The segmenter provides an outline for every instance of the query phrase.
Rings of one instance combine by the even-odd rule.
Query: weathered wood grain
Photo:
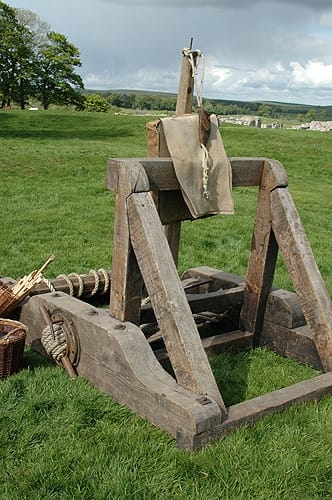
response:
[[[297,328],[306,324],[302,309],[296,293],[280,289],[273,289],[269,295],[264,318],[266,320],[285,327],[289,329]],[[245,278],[239,276],[234,274],[216,269],[206,266],[199,267],[190,269],[184,272],[181,279],[195,278],[203,280],[210,279],[209,287],[209,291],[218,291],[222,288],[227,289],[244,286],[245,282]]]
[[[252,346],[252,340],[253,334],[249,332],[244,332],[239,330],[226,333],[219,334],[214,336],[201,339],[203,348],[207,353],[214,354],[220,354],[226,352],[230,352],[235,353],[244,351],[249,350]],[[166,349],[159,349],[154,351],[155,354],[158,360],[161,361],[168,359],[169,357]]]
[[[120,161],[113,161],[110,166],[116,171],[117,180],[113,187],[116,191],[112,265],[112,284],[110,294],[110,315],[121,321],[130,321],[135,324],[139,324],[143,282],[131,244],[129,234],[126,198],[137,189],[149,189],[149,184],[143,167],[140,163],[135,161],[124,163]]]
[[[224,416],[226,415],[224,403],[220,394],[205,353],[182,286],[161,224],[153,201],[150,193],[138,193],[129,197],[127,201],[131,242],[156,316],[178,383],[198,394],[206,394],[218,403]]]
[[[232,406],[228,407],[228,418],[219,425],[210,430],[199,435],[193,436],[188,435],[179,431],[177,437],[177,443],[180,448],[191,450],[196,450],[236,428],[242,425],[246,425],[251,424],[263,417],[275,412],[284,410],[295,404],[321,399],[326,396],[332,394],[332,372],[330,372],[313,378],[258,397]]]
[[[304,315],[308,324],[324,370],[332,371],[332,304],[314,257],[298,213],[287,188],[278,188],[271,193],[272,226],[281,252],[301,304]]]
[[[186,293],[185,296],[192,313],[198,313],[207,311],[215,313],[223,313],[228,309],[234,307],[240,308],[243,302],[244,286],[239,286],[231,289],[219,290],[214,292],[202,293],[194,293],[196,294]],[[155,316],[151,305],[142,306],[141,313],[141,323],[148,323],[155,320]]]
[[[85,297],[90,295],[94,288],[96,283],[94,273],[88,273],[80,276],[83,283],[83,291],[82,296]],[[69,294],[69,288],[68,284],[66,280],[62,278],[55,278],[49,280],[52,285],[56,291],[61,291]],[[36,295],[40,294],[49,293],[50,290],[46,283],[42,281],[38,284],[30,291],[30,295]],[[98,272],[99,281],[98,294],[103,294],[105,287],[105,277],[102,272]],[[79,280],[75,274],[69,277],[73,285],[75,296],[78,292],[80,284]],[[108,276],[109,284],[111,281],[111,270],[105,270]],[[106,292],[109,293],[109,288]]]
[[[316,370],[323,371],[322,364],[310,331],[308,326],[306,325],[294,328],[288,328],[280,324],[275,323],[271,321],[265,320],[262,331],[260,341],[260,345],[273,351],[282,356],[291,358],[316,369]]]
[[[81,349],[79,362],[76,368],[79,375],[87,379],[97,388],[109,394],[120,404],[124,404],[157,426],[176,436],[178,429],[193,435],[209,430],[221,422],[221,412],[219,406],[209,398],[201,399],[197,394],[182,387],[162,368],[140,329],[133,324],[120,322],[109,316],[106,310],[94,308],[73,297],[59,292],[55,294],[49,294],[32,297],[22,308],[21,319],[29,327],[27,341],[33,348],[39,343],[43,322],[41,318],[40,308],[44,305],[52,313],[56,313],[68,318],[74,324],[79,335],[80,349]]]
[[[184,53],[182,61],[178,92],[176,107],[176,111],[175,112],[176,116],[183,116],[181,115],[192,113],[192,105],[194,89],[194,79],[192,73],[192,69],[189,58]],[[193,52],[194,62],[197,58],[197,52]]]
[[[244,286],[245,282],[245,278],[219,269],[212,268],[208,266],[198,266],[200,267],[192,268],[187,270],[182,274],[181,279],[193,278],[200,279],[209,279],[210,282],[209,287],[209,291],[218,291],[221,289],[227,289],[236,287],[240,286]]]
[[[277,185],[286,183],[287,181],[278,178],[279,171],[282,168],[278,162],[265,162],[260,185],[252,240],[245,286],[243,307],[241,313],[241,320],[244,330],[254,333],[254,345],[259,346],[259,338],[263,323],[267,300],[272,287],[275,268],[278,251],[277,243],[272,228],[272,220],[270,198],[270,193]]]
[[[143,191],[151,190],[152,191],[166,191],[179,190],[180,187],[176,177],[172,160],[169,158],[144,158],[132,159],[125,158],[121,159],[112,159],[108,160],[106,183],[106,188],[116,192],[118,184],[118,171],[123,163],[127,169],[130,164],[139,162],[145,169],[149,185],[149,189],[144,185],[144,181],[140,186],[136,185],[135,192],[139,192],[139,188]],[[258,157],[248,158],[241,158],[235,157],[230,159],[232,170],[232,177],[233,187],[249,186],[259,186],[263,169],[267,159]]]

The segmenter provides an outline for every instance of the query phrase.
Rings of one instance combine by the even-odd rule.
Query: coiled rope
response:
[[[58,363],[60,363],[62,358],[67,354],[67,344],[66,337],[61,324],[59,323],[54,323],[44,328],[41,335],[41,342],[46,352]],[[62,274],[56,277],[64,279],[68,287],[69,295],[74,297],[74,295],[78,298],[82,296],[84,289],[84,282],[81,275],[73,272],[67,275],[66,274]],[[104,286],[101,294],[105,294],[109,288],[110,284],[110,279],[106,270],[101,268],[97,271],[93,270],[89,271],[94,277],[94,286],[89,295],[89,297],[95,296],[98,291],[100,286],[100,279],[98,272],[104,277]],[[43,280],[52,293],[57,291],[51,281],[43,277]],[[72,279],[74,278],[78,281],[78,288],[75,295],[75,291]]]
[[[56,279],[63,279],[66,283],[68,287],[68,292],[70,296],[75,296],[79,298],[83,295],[84,289],[84,281],[81,275],[73,272],[69,274],[60,274]],[[101,281],[100,274],[104,280],[104,285],[101,294],[105,294],[108,290],[110,286],[110,279],[108,274],[105,269],[102,268],[97,271],[91,270],[88,272],[93,275],[94,279],[94,285],[92,291],[86,296],[91,297],[97,294],[99,290]],[[51,292],[57,291],[51,281],[43,277],[43,280]],[[73,279],[77,280],[78,286],[77,291],[75,289]]]
[[[66,355],[67,349],[67,343],[65,335],[61,324],[57,323],[53,323],[52,328],[51,326],[47,326],[43,329],[41,337],[41,342],[48,355],[52,357],[57,363],[60,363],[62,358]]]

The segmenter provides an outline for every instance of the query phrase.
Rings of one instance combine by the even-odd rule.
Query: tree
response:
[[[0,89],[2,96],[1,106],[10,105],[12,100],[21,100],[20,96],[23,88],[23,83],[28,77],[31,70],[31,66],[33,57],[33,52],[30,45],[31,35],[28,29],[19,22],[16,16],[16,11],[5,3],[0,1]]]
[[[64,35],[54,32],[50,32],[47,36],[48,42],[40,48],[37,58],[35,84],[35,95],[41,100],[45,111],[51,103],[58,104],[73,104],[77,106],[82,107],[84,99],[80,92],[84,87],[81,76],[75,73],[75,67],[81,67],[80,54],[78,48],[71,44]]]
[[[327,120],[327,115],[326,110],[324,110],[319,107],[317,108],[310,108],[306,114],[306,119],[308,122],[315,121],[323,121]]]
[[[90,94],[85,100],[85,104],[84,106],[87,111],[105,112],[108,110],[109,106],[107,99],[97,94]]]
[[[33,96],[41,99],[46,110],[50,103],[82,105],[84,99],[80,92],[83,87],[82,77],[75,73],[75,67],[81,66],[79,50],[73,44],[69,43],[64,35],[50,31],[49,25],[32,12],[24,9],[14,9],[0,0],[0,91],[2,107],[10,104],[12,100],[19,102],[23,110],[29,97]]]
[[[267,117],[272,117],[274,116],[273,107],[265,104],[261,104],[258,109],[258,113],[260,116]]]
[[[15,9],[17,21],[28,30],[29,30],[32,36],[30,43],[32,44],[35,51],[36,52],[42,47],[48,43],[47,35],[51,30],[50,25],[46,22],[42,20],[33,12],[29,10],[25,9]]]

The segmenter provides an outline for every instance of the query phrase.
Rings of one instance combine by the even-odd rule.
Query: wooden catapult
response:
[[[66,284],[62,279],[52,280],[56,291],[45,293],[48,289],[40,285],[20,309],[19,319],[28,326],[27,343],[40,352],[45,352],[41,342],[41,332],[45,325],[61,325],[66,338],[66,354],[61,362],[73,376],[77,374],[90,380],[93,384],[176,438],[178,446],[184,449],[197,449],[243,424],[250,423],[269,413],[286,408],[295,403],[316,399],[332,393],[332,313],[331,302],[314,259],[309,243],[287,187],[287,175],[279,161],[263,158],[230,158],[234,186],[259,186],[259,192],[247,276],[243,278],[215,269],[200,267],[186,271],[180,280],[176,267],[181,221],[190,218],[180,193],[172,159],[165,157],[165,146],[162,132],[154,123],[148,126],[148,141],[149,159],[113,159],[108,162],[107,187],[116,193],[113,254],[109,311],[65,293]],[[247,349],[263,345],[282,355],[290,356],[323,372],[311,379],[226,408],[209,364],[206,352],[217,353]],[[188,59],[185,55],[183,59],[176,114],[181,115],[192,111],[193,75]],[[218,335],[201,339],[193,315],[204,312],[222,315],[226,311],[232,311]],[[279,248],[293,282],[296,293],[271,288]],[[159,332],[149,336],[141,325],[157,323]],[[164,369],[162,362],[169,359],[175,376]],[[142,304],[142,289],[148,292],[150,304]],[[74,288],[80,285],[73,279]],[[87,288],[92,287],[91,276]]]

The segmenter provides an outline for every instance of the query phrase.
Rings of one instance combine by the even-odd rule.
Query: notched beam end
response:
[[[137,192],[146,192],[150,191],[150,183],[144,167],[141,160],[136,158],[128,158],[126,159],[109,159],[107,165],[106,184],[106,188],[115,192],[118,193],[120,190],[128,196],[132,193]]]

